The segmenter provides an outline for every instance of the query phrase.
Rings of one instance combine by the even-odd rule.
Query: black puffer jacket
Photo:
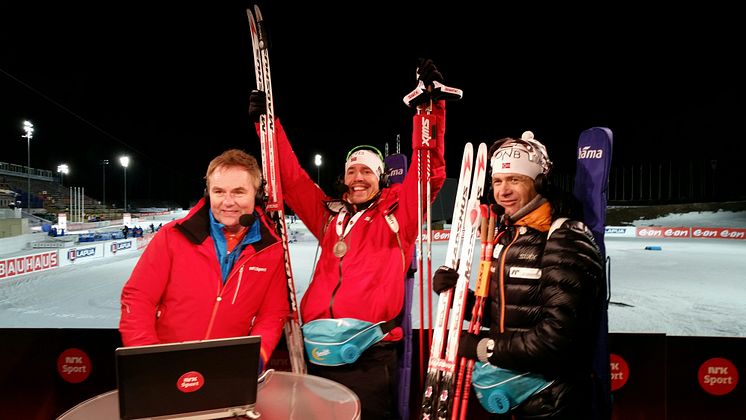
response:
[[[590,417],[592,379],[591,374],[591,362],[597,322],[594,318],[597,306],[603,302],[603,262],[598,248],[589,229],[581,222],[568,219],[547,238],[548,233],[526,226],[504,226],[495,248],[501,252],[493,257],[488,306],[490,335],[496,342],[490,362],[503,368],[543,374],[547,380],[555,380],[552,385],[526,401],[510,413],[520,418],[562,418],[585,419]],[[562,206],[553,205],[552,220],[564,216],[555,212]]]

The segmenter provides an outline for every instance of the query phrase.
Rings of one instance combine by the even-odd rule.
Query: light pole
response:
[[[129,164],[130,160],[128,156],[123,156],[119,158],[120,164],[123,166],[124,170],[124,211],[126,214],[127,210],[127,192],[126,171]]]
[[[57,172],[60,173],[60,183],[64,188],[64,175],[65,175],[69,174],[69,166],[66,164],[61,164],[57,166]]]
[[[320,185],[320,167],[322,163],[322,157],[319,153],[314,156],[314,164],[316,165],[317,169],[317,185]]]
[[[102,203],[104,208],[106,208],[105,191],[105,179],[106,167],[109,163],[109,159],[105,159],[100,161],[100,163],[102,166]]]
[[[30,208],[31,202],[31,178],[30,155],[30,141],[33,136],[33,130],[34,132],[33,124],[29,121],[23,121],[23,129],[26,135],[20,136],[27,139],[27,210],[30,215],[31,211]]]

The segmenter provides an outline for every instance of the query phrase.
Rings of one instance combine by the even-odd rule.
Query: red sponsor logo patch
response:
[[[615,391],[623,387],[626,383],[629,377],[629,367],[626,361],[621,357],[617,355],[612,353],[610,356],[611,389],[611,391]]]
[[[63,380],[70,383],[79,383],[84,381],[90,375],[91,369],[91,362],[89,356],[81,350],[76,348],[71,348],[63,351],[58,358],[57,365],[58,373]]]
[[[205,383],[203,375],[198,372],[194,371],[190,371],[182,375],[177,381],[176,386],[179,391],[187,393],[194,392],[200,389]]]
[[[723,358],[711,358],[703,363],[700,367],[698,373],[698,380],[701,387],[707,393],[718,396],[724,395],[733,391],[737,387],[739,376],[738,371],[735,366],[730,360]]]

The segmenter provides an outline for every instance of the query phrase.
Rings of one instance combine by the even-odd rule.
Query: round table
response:
[[[256,410],[261,416],[260,420],[312,420],[316,419],[333,420],[359,420],[361,411],[359,399],[356,394],[344,385],[321,377],[281,371],[270,371],[264,380],[258,386]],[[71,420],[110,419],[119,420],[118,392],[114,390],[93,397],[79,404],[62,414],[57,420]]]

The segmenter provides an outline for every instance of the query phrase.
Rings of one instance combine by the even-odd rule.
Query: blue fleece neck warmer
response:
[[[233,251],[229,253],[227,250],[227,242],[223,230],[225,225],[216,220],[211,210],[209,211],[210,225],[210,235],[215,245],[217,256],[221,266],[221,271],[223,283],[225,283],[231,271],[236,260],[246,246],[252,243],[258,242],[261,238],[260,229],[260,222],[258,219],[258,214],[254,212],[256,219],[240,243],[236,245]]]

